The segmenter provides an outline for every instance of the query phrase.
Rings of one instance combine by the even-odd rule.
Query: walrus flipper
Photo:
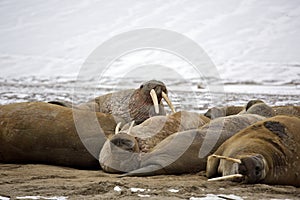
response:
[[[135,176],[140,176],[138,177],[147,176],[151,176],[165,174],[161,172],[163,171],[162,170],[164,171],[161,165],[155,164],[151,165],[149,165],[145,167],[135,170],[129,172],[121,175],[118,177]]]

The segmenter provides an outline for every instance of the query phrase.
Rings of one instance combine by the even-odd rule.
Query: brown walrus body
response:
[[[274,106],[273,108],[275,113],[277,114],[275,115],[284,115],[295,116],[300,117],[300,106]]]
[[[133,137],[126,134],[121,134],[115,135],[112,139],[107,141],[103,147],[100,153],[99,159],[101,166],[109,172],[129,172],[125,175],[132,176],[140,176],[166,174],[178,174],[201,171],[205,169],[207,156],[213,152],[227,139],[242,129],[260,120],[264,119],[264,117],[256,115],[245,114],[225,117],[216,119],[205,125],[201,128],[192,130],[175,133],[169,136],[161,142],[156,145],[149,153],[144,153],[136,152],[137,140]]]
[[[210,156],[208,159],[207,168],[207,177],[210,178],[220,174],[227,177],[230,177],[237,181],[243,181],[247,183],[285,184],[287,185],[300,186],[300,119],[296,117],[279,115],[256,123],[238,133],[221,145],[215,153],[216,156]],[[239,178],[234,177],[236,174],[240,176]],[[218,156],[224,156],[223,158],[217,157]]]
[[[99,112],[112,114],[112,115],[123,118],[127,122],[135,121],[136,124],[140,124],[151,116],[162,115],[166,114],[163,106],[161,100],[167,98],[166,96],[168,93],[167,89],[163,82],[154,80],[149,81],[144,83],[137,89],[132,89],[124,90],[117,92],[106,94],[98,97],[88,102],[73,106],[73,108],[88,110]],[[154,90],[158,100],[159,112],[156,113],[155,108],[152,97],[150,94],[151,90]],[[51,103],[69,107],[73,104],[66,102],[59,102],[53,101],[49,103]]]
[[[18,103],[0,106],[0,162],[5,163],[39,163],[68,166],[82,168],[100,168],[97,158],[107,136],[114,133],[116,122],[120,121],[125,122],[108,114],[90,112],[77,109],[73,119],[73,111],[72,109],[41,102],[33,102],[31,103]],[[86,149],[85,145],[89,145],[88,150]],[[101,126],[97,129],[96,125]]]

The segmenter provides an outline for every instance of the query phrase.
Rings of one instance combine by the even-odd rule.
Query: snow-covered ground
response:
[[[114,36],[131,30],[152,27],[150,28],[165,29],[177,32],[196,42],[208,55],[215,65],[224,84],[225,92],[236,93],[295,95],[300,95],[300,1],[268,0],[213,0],[209,1],[183,0],[148,1],[128,0],[101,1],[95,0],[50,0],[46,1],[32,0],[1,0],[0,5],[0,73],[1,80],[15,84],[17,80],[29,80],[21,77],[45,77],[56,81],[58,77],[68,77],[67,80],[75,80],[83,64],[89,55],[100,45]],[[147,78],[151,77],[164,80],[164,76],[170,78],[170,70],[179,75],[186,74],[191,78],[197,75],[191,70],[191,66],[180,58],[165,52],[141,50],[121,57],[112,65],[110,76]],[[166,66],[170,68],[162,68],[155,70],[150,65]],[[200,84],[206,85],[205,81],[215,84],[210,80],[199,80]],[[126,66],[130,69],[126,72],[119,69]],[[2,92],[8,88],[2,83]],[[129,70],[142,65],[139,70]],[[181,46],[180,41],[174,45]]]

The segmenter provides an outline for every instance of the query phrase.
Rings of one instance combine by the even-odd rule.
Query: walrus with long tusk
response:
[[[218,149],[212,156],[208,157],[207,168],[206,174],[210,181],[219,180],[229,180],[242,181],[246,183],[257,183],[274,184],[300,186],[300,118],[296,117],[279,115],[256,123],[249,127],[241,131],[221,145]],[[223,177],[212,178],[220,175]]]
[[[135,121],[136,124],[140,124],[151,116],[162,115],[166,114],[161,100],[164,99],[167,103],[173,113],[175,112],[174,107],[168,97],[168,92],[166,87],[164,83],[160,81],[155,80],[151,80],[144,83],[137,89],[130,89],[112,93],[100,96],[88,102],[73,106],[73,108],[96,111],[97,112],[108,113],[123,118],[127,122]],[[63,102],[51,101],[50,103],[56,104],[68,107],[72,106],[71,103]]]
[[[114,136],[105,143],[100,153],[99,160],[102,167],[105,171],[113,173],[127,172],[124,176],[145,176],[165,174],[178,174],[196,172],[206,169],[206,164],[207,156],[211,154],[226,140],[239,131],[256,122],[265,119],[261,116],[252,114],[245,114],[241,115],[235,115],[216,119],[211,121],[200,128],[176,133],[172,134],[154,146],[154,148],[145,153],[141,152],[139,148],[137,148],[138,142],[133,136],[126,134],[119,134]]]
[[[94,168],[100,169],[99,163],[97,159],[103,144],[109,135],[113,135],[116,124],[119,122],[125,123],[125,121],[109,114],[98,113],[82,110],[73,110],[69,108],[42,102],[32,102],[28,103],[17,103],[0,106],[0,163],[37,163],[59,165],[80,168]]]

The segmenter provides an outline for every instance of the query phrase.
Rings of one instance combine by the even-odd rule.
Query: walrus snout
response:
[[[258,155],[243,157],[245,158],[241,158],[241,164],[239,164],[238,170],[239,174],[241,174],[245,176],[245,182],[248,183],[256,183],[265,178],[265,168],[263,158],[263,156],[258,154]]]

